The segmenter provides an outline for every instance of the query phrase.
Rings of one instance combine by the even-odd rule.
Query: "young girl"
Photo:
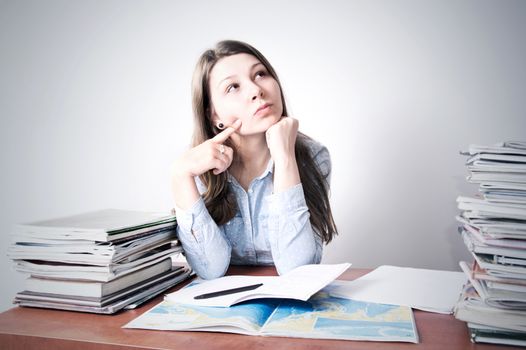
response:
[[[177,232],[189,264],[200,277],[207,279],[223,276],[230,264],[247,265],[275,265],[279,275],[301,265],[321,262],[323,242],[328,243],[337,232],[328,198],[331,167],[329,153],[325,147],[298,131],[298,121],[288,115],[281,86],[275,71],[267,60],[258,50],[243,42],[229,40],[218,43],[214,49],[205,51],[197,63],[192,82],[194,122],[193,147],[182,155],[174,164],[172,180],[178,224]]]

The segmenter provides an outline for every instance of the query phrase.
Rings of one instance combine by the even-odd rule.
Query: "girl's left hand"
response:
[[[278,122],[270,127],[266,132],[267,145],[270,151],[271,156],[275,163],[289,159],[295,159],[295,143],[299,124],[297,119],[290,117],[282,117]]]

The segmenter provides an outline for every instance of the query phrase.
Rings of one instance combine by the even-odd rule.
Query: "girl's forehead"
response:
[[[250,71],[255,66],[262,63],[255,57],[249,54],[241,53],[222,58],[216,62],[210,73],[211,82],[216,81],[220,81],[228,77],[244,74]]]

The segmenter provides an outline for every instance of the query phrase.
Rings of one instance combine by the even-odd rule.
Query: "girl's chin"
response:
[[[266,131],[267,130],[249,130],[245,131],[241,130],[238,134],[243,137],[247,136],[264,135]]]
[[[266,132],[270,127],[269,125],[268,127],[264,128],[252,128],[244,130],[242,129],[237,133],[241,136],[251,136],[261,134],[265,134]]]
[[[251,125],[243,124],[238,132],[239,135],[244,136],[253,135],[257,134],[264,133],[272,126],[278,122],[281,118],[270,118],[268,117],[263,120],[260,120],[255,123],[254,123],[249,124]]]

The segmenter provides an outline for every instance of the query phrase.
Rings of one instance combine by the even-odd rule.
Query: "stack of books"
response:
[[[125,308],[132,308],[175,285],[188,277],[192,273],[185,265],[173,266],[171,256],[181,252],[181,247],[176,238],[176,218],[172,215],[124,210],[108,209],[78,215],[20,225],[15,225],[12,237],[12,243],[8,249],[8,256],[15,262],[15,270],[29,274],[25,284],[25,290],[16,294],[14,303],[22,306],[37,307],[110,314]]]
[[[479,194],[474,197],[461,196],[457,199],[458,207],[462,212],[457,218],[461,225],[459,231],[466,246],[474,258],[472,263],[459,262],[468,279],[468,283],[464,286],[461,297],[455,309],[455,317],[467,322],[473,341],[526,346],[526,142],[504,142],[490,146],[471,145],[465,154],[469,157],[466,163],[469,171],[468,181],[479,185]]]

